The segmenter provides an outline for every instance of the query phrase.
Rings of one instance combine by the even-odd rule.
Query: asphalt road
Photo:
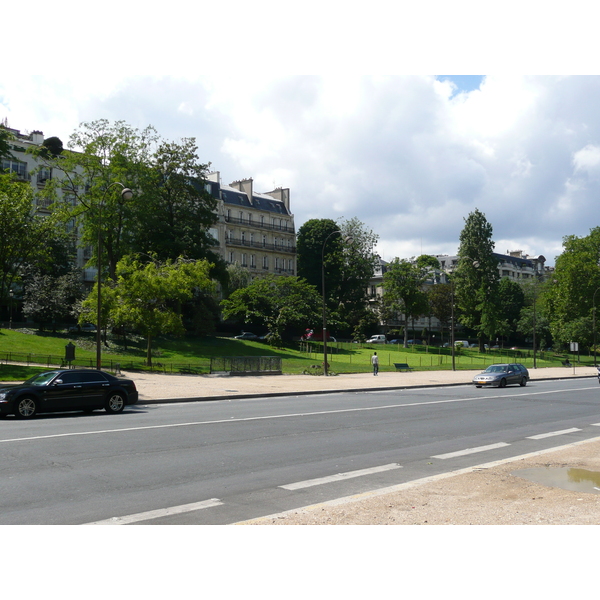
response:
[[[600,404],[597,380],[590,379],[531,382],[528,386],[485,390],[468,386],[362,392],[146,405],[142,402],[121,415],[71,413],[41,416],[31,421],[18,421],[11,418],[0,421],[0,524],[229,524],[505,458],[595,437],[600,433]]]

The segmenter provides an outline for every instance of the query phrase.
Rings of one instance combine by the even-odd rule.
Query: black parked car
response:
[[[82,410],[88,412],[103,408],[109,413],[121,413],[125,406],[137,403],[139,395],[134,382],[129,379],[119,378],[99,370],[83,369],[59,370],[46,371],[36,375],[21,384],[0,386],[0,417],[13,414],[18,418],[26,419],[45,412]]]

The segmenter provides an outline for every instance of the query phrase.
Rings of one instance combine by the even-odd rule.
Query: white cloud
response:
[[[543,254],[552,261],[564,235],[586,235],[600,218],[600,116],[596,110],[600,99],[600,77],[535,77],[487,76],[477,90],[455,94],[451,82],[441,82],[430,76],[349,76],[340,70],[336,75],[282,75],[252,70],[199,75],[200,69],[176,69],[167,77],[160,62],[152,75],[150,65],[138,60],[134,70],[119,65],[113,73],[84,71],[77,80],[61,72],[34,76],[7,70],[0,82],[0,119],[7,118],[10,126],[24,130],[42,129],[46,135],[58,135],[65,142],[80,122],[102,118],[125,121],[140,129],[152,123],[164,138],[197,137],[200,159],[221,172],[224,183],[251,176],[258,192],[289,186],[297,227],[310,218],[358,218],[380,236],[379,250],[388,259],[427,252],[454,254],[465,217],[477,206],[493,225],[495,239],[533,254]]]

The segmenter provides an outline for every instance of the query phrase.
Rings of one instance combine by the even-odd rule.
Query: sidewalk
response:
[[[122,371],[123,375],[134,380],[140,394],[140,403],[152,403],[181,400],[192,401],[240,398],[256,396],[271,396],[293,394],[310,394],[324,392],[359,391],[416,387],[434,387],[444,385],[455,385],[470,384],[474,375],[482,371],[470,370],[451,371],[381,372],[376,377],[371,373],[363,373],[331,376],[293,375],[239,376],[215,375],[178,375],[132,372]],[[531,381],[553,379],[564,379],[576,377],[597,377],[597,370],[593,367],[555,368],[529,369]]]

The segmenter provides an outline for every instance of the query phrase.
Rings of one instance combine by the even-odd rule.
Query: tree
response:
[[[293,276],[280,276],[270,275],[266,277],[255,280],[246,287],[238,289],[221,302],[224,319],[237,318],[244,322],[267,327],[270,333],[270,344],[279,345],[286,327],[294,325],[304,327],[318,322],[320,313],[321,298],[315,288],[304,280]]]
[[[128,230],[131,252],[152,253],[160,260],[174,259],[181,255],[193,259],[206,259],[219,267],[215,273],[222,282],[226,282],[226,264],[213,249],[219,243],[210,235],[210,228],[217,220],[216,210],[217,200],[206,191],[205,186],[209,165],[200,162],[197,155],[197,146],[194,138],[183,138],[180,143],[162,141],[151,157],[146,177],[141,183],[142,189],[139,202],[134,206],[135,216]]]
[[[24,287],[23,300],[23,314],[38,323],[42,332],[48,323],[52,323],[52,330],[56,332],[56,323],[72,315],[72,306],[83,297],[83,287],[81,283],[81,274],[79,270],[73,270],[68,273],[57,276],[37,272],[28,279]]]
[[[434,256],[422,255],[415,260],[400,259],[396,258],[389,264],[383,278],[383,302],[391,309],[404,313],[406,323],[410,317],[417,317],[427,310],[427,301],[423,286],[427,278],[431,276],[431,270],[440,268],[439,262]],[[407,347],[408,328],[404,326],[404,347]]]
[[[441,338],[443,343],[444,327],[449,327],[452,314],[452,288],[451,284],[446,284],[440,283],[433,286],[426,291],[429,304],[429,309],[432,315],[439,320],[441,327]]]
[[[138,190],[144,182],[148,182],[152,151],[158,140],[157,132],[150,126],[140,132],[120,120],[114,123],[102,119],[84,124],[69,137],[68,150],[59,151],[62,145],[57,138],[32,151],[38,156],[42,164],[61,175],[48,180],[40,193],[46,198],[54,200],[54,212],[61,215],[64,220],[76,219],[81,229],[81,245],[93,247],[94,253],[88,264],[98,266],[98,229],[101,234],[103,258],[101,263],[106,266],[110,280],[115,278],[117,261],[130,252],[127,235],[143,207],[144,197]],[[116,181],[137,191],[133,200],[125,203],[115,185]]]
[[[368,307],[368,285],[378,259],[373,250],[378,236],[368,229],[356,218],[337,223],[330,219],[313,219],[308,221],[298,230],[297,243],[297,253],[298,277],[302,278],[312,285],[322,294],[322,277],[324,268],[326,305],[329,313],[328,323],[339,332],[349,334],[367,317]]]
[[[0,124],[0,159],[5,158],[11,158],[12,156],[10,149],[11,148],[10,143],[12,136],[10,132],[7,128]]]
[[[593,317],[593,311],[600,303],[600,293],[596,293],[600,287],[600,227],[594,227],[586,237],[566,236],[563,240],[563,252],[556,259],[552,281],[545,285],[541,296],[543,313],[549,318],[553,339],[562,343],[584,340],[572,338],[579,329],[573,329],[569,323],[588,317]],[[600,320],[596,318],[596,328]]]
[[[494,255],[494,244],[492,238],[493,228],[482,213],[477,209],[465,219],[465,226],[461,232],[458,254],[458,264],[453,275],[456,299],[461,323],[477,332],[480,350],[483,351],[483,337],[493,338],[497,331],[499,312],[497,300],[499,275],[497,261]]]
[[[156,335],[170,333],[181,336],[184,332],[180,307],[181,303],[192,298],[197,291],[211,292],[215,290],[209,275],[211,264],[206,261],[194,261],[181,258],[175,260],[143,262],[132,256],[125,256],[118,262],[116,271],[117,279],[111,287],[103,285],[103,310],[106,302],[108,317],[117,326],[130,326],[144,334],[147,340],[146,361],[148,365],[152,365],[152,342]],[[96,312],[96,287],[84,303],[83,319],[98,323]]]
[[[513,280],[507,278],[503,278],[499,281],[498,288],[498,319],[499,323],[504,323],[505,327],[506,335],[511,336],[517,331],[517,325],[520,318],[521,311],[525,304],[525,293],[522,285]]]
[[[369,283],[374,273],[377,262],[379,258],[373,251],[379,237],[372,230],[368,230],[362,222],[356,218],[340,221],[341,240],[351,240],[351,243],[344,243],[342,247],[343,260],[339,288],[337,292],[338,305],[330,317],[333,323],[338,323],[338,331],[348,334],[370,318],[371,311],[369,305]]]
[[[19,280],[24,267],[31,263],[43,262],[46,258],[52,241],[58,236],[56,219],[49,217],[43,217],[36,213],[33,204],[33,190],[29,184],[17,181],[12,175],[0,175],[0,298],[6,298],[9,290],[15,281]]]
[[[311,219],[306,222],[298,229],[296,246],[297,250],[297,276],[316,288],[319,294],[322,294],[322,267],[325,271],[326,288],[329,297],[332,289],[338,289],[342,278],[342,256],[341,251],[342,241],[340,228],[332,219]]]

